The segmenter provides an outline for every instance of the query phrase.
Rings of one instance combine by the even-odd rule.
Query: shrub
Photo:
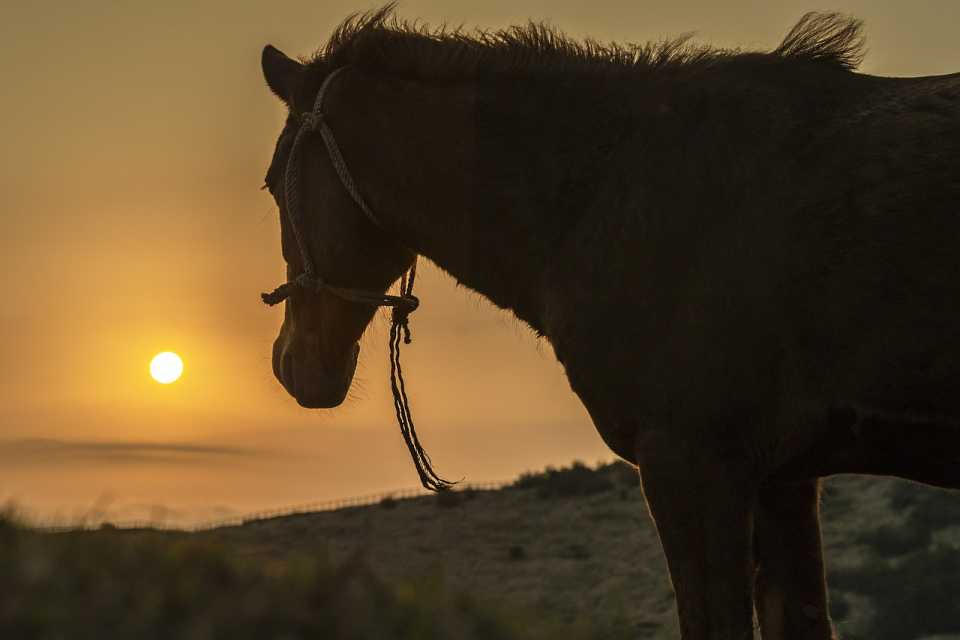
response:
[[[448,489],[438,492],[435,497],[436,503],[439,508],[451,508],[460,506],[462,502],[462,498],[459,492],[452,489]]]
[[[925,497],[916,507],[911,515],[911,519],[919,525],[934,529],[960,524],[960,496],[946,491],[933,489],[929,491]]]
[[[891,507],[899,511],[904,511],[922,501],[930,490],[930,488],[916,483],[897,479],[891,480],[893,485],[890,491],[889,502]]]
[[[615,460],[615,461],[599,466],[596,470],[597,475],[608,478],[616,485],[625,489],[639,489],[639,475],[637,469],[633,466],[621,460]]]
[[[602,474],[591,469],[579,461],[575,461],[570,468],[558,469],[549,467],[542,473],[521,475],[514,486],[523,489],[535,488],[538,496],[542,498],[583,496],[614,489],[614,482]]]
[[[898,527],[885,526],[862,532],[857,538],[859,542],[870,545],[882,556],[886,558],[898,556],[924,548],[930,544],[932,538],[930,528],[911,522]]]
[[[838,589],[868,595],[872,593],[876,583],[877,577],[887,566],[887,562],[880,559],[871,559],[859,566],[833,570],[828,571],[828,582],[830,589]]]
[[[897,481],[890,493],[890,505],[895,509],[903,511],[912,508],[909,517],[919,525],[934,529],[960,524],[960,494],[927,486],[905,481]]]
[[[850,614],[850,604],[845,598],[840,595],[831,594],[831,597],[829,603],[829,608],[831,619],[835,621],[843,621]]]
[[[861,567],[837,572],[831,575],[831,585],[870,596],[876,612],[863,639],[880,640],[912,640],[931,635],[960,634],[960,548],[938,546],[932,549],[925,549],[903,557],[895,561],[872,561]]]
[[[854,494],[848,491],[844,492],[837,485],[839,479],[831,479],[822,483],[821,502],[821,509],[822,513],[828,514],[832,512],[841,512],[852,506],[853,502]]]

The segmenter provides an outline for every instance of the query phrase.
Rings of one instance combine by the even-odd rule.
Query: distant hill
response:
[[[138,630],[138,637],[181,637],[196,625],[219,632],[203,637],[260,638],[258,624],[277,631],[274,637],[495,638],[524,640],[547,637],[676,639],[678,635],[673,596],[659,544],[632,470],[618,463],[593,469],[581,465],[522,476],[512,487],[494,491],[460,491],[332,511],[278,517],[196,533],[117,530],[105,525],[100,531],[41,535],[0,526],[0,604],[0,637],[53,637],[57,634],[9,635],[11,601],[32,612],[34,629],[43,629],[42,619],[68,623],[71,615],[112,620],[132,615],[115,598],[152,598],[159,603],[127,624],[166,628],[156,636]],[[839,636],[848,640],[960,640],[960,496],[900,481],[851,476],[829,479],[824,486],[823,525],[833,614]],[[356,634],[313,635],[296,631],[317,624],[317,616]],[[345,601],[355,617],[342,618]],[[113,595],[83,601],[102,591]],[[121,637],[99,630],[100,638]]]

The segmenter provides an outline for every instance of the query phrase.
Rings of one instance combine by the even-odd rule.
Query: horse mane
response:
[[[851,70],[856,69],[864,58],[866,51],[862,20],[857,19],[834,12],[814,12],[806,13],[795,26],[790,30],[781,43],[772,53],[785,58],[803,58]]]
[[[499,30],[467,30],[462,27],[432,27],[420,22],[401,19],[394,13],[394,3],[379,10],[353,14],[338,26],[328,43],[307,63],[328,68],[350,65],[405,77],[468,77],[480,70],[525,74],[558,74],[594,71],[599,67],[615,69],[648,71],[688,65],[709,65],[742,56],[803,60],[849,70],[856,69],[864,56],[863,21],[835,12],[809,12],[789,31],[779,46],[771,52],[761,53],[689,44],[692,34],[644,44],[602,43],[592,39],[576,40],[550,24],[534,22]]]

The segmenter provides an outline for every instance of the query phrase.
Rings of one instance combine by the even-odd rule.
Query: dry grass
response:
[[[455,507],[440,508],[435,497],[400,500],[393,509],[374,506],[267,520],[209,533],[232,547],[263,558],[296,556],[320,544],[338,558],[359,551],[379,574],[391,582],[441,572],[450,588],[467,590],[496,603],[554,613],[569,622],[620,619],[629,626],[649,631],[674,624],[673,598],[659,544],[637,488],[627,491],[625,500],[617,490],[578,498],[539,499],[533,489],[478,492]]]

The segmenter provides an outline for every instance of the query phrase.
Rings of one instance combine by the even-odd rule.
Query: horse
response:
[[[347,18],[316,57],[300,62],[267,45],[261,60],[266,83],[289,111],[264,183],[278,203],[288,282],[270,300],[286,299],[284,319],[272,353],[275,375],[304,407],[337,407],[350,389],[362,335],[380,303],[399,308],[400,324],[416,303],[407,285],[398,297],[384,294],[423,256],[498,307],[509,311],[549,344],[603,439],[615,454],[634,465],[667,561],[683,640],[752,639],[755,619],[764,640],[833,640],[819,524],[820,479],[834,474],[891,475],[951,490],[960,484],[960,74],[918,78],[879,77],[857,72],[864,46],[861,22],[839,14],[813,11],[802,18],[772,52],[696,47],[683,38],[632,46],[579,40],[539,23],[493,31],[434,28],[402,21],[388,8]]]

